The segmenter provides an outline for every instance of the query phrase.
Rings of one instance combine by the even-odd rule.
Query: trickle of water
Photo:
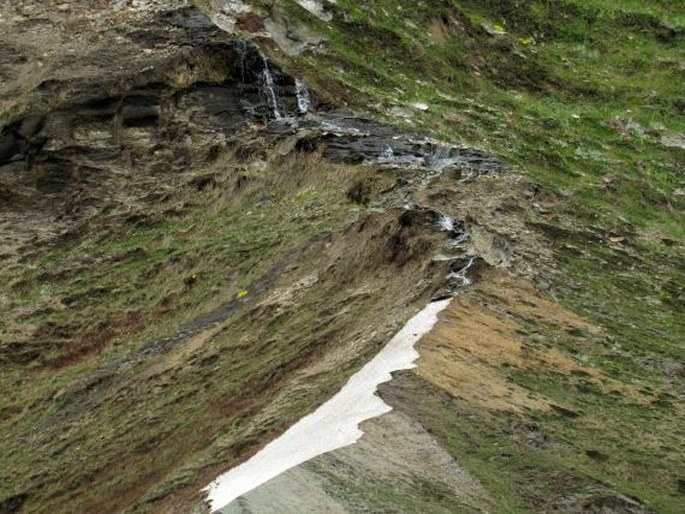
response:
[[[443,215],[439,220],[438,224],[442,230],[449,231],[449,232],[454,231],[454,222],[452,218]]]
[[[297,99],[298,109],[301,114],[306,114],[310,108],[311,102],[309,92],[306,86],[299,79],[295,79],[295,88]]]
[[[462,233],[457,237],[451,240],[450,239],[449,245],[454,248],[458,247],[469,240],[470,238],[469,234],[467,232],[463,232],[465,233]]]
[[[267,96],[267,102],[271,108],[275,119],[279,120],[283,118],[279,110],[274,80],[269,68],[269,65],[266,56],[262,55],[264,67],[262,74]]]
[[[394,152],[392,148],[388,145],[386,144],[385,148],[384,149],[381,153],[379,157],[384,160],[389,160],[393,158],[394,156]]]
[[[241,40],[236,41],[236,46],[240,59],[241,80],[240,87],[244,85],[246,81],[245,76],[245,62],[247,51],[247,46],[244,40]]]
[[[428,149],[428,151],[424,157],[424,165],[429,169],[433,171],[440,172],[448,166],[457,162],[458,158],[453,153],[453,148],[449,147],[438,147],[436,148],[431,145]]]
[[[471,257],[468,263],[460,270],[451,272],[448,276],[448,280],[449,279],[461,282],[460,286],[464,287],[469,285],[473,282],[465,275],[469,269],[473,264],[475,259]]]

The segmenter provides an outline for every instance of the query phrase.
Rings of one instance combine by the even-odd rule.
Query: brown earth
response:
[[[543,369],[569,376],[582,376],[605,394],[618,393],[646,403],[650,400],[633,388],[608,377],[595,368],[581,363],[543,341],[534,344],[528,339],[530,327],[553,332],[601,334],[600,329],[543,295],[530,283],[503,270],[491,270],[484,274],[476,286],[456,298],[440,317],[440,322],[420,343],[419,375],[424,379],[468,403],[489,409],[516,412],[531,410],[549,412],[552,407],[549,399],[534,395],[508,378],[512,371]]]

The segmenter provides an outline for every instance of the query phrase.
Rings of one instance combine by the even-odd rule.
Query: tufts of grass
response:
[[[683,472],[676,459],[682,413],[673,407],[683,354],[682,286],[685,281],[681,252],[685,244],[684,149],[663,144],[664,135],[685,133],[683,94],[683,12],[678,1],[612,1],[606,0],[549,2],[481,1],[464,0],[413,4],[380,0],[363,3],[340,0],[332,23],[321,23],[295,5],[286,5],[289,15],[328,37],[326,51],[287,63],[326,97],[327,90],[352,107],[377,114],[446,139],[486,149],[528,176],[540,190],[539,214],[529,214],[534,227],[544,226],[556,258],[556,269],[539,270],[557,299],[605,329],[608,340],[586,351],[588,362],[613,378],[650,393],[656,404],[640,405],[569,383],[566,376],[538,371],[513,378],[528,389],[579,407],[585,414],[578,420],[529,413],[522,418],[541,425],[559,444],[557,449],[533,449],[508,439],[510,420],[494,414],[464,412],[467,407],[434,391],[418,393],[413,404],[444,445],[494,493],[503,512],[541,509],[553,491],[591,490],[598,483],[635,497],[664,513],[683,510],[675,479]],[[557,334],[548,334],[554,344],[568,352],[568,344]],[[426,112],[411,108],[418,101],[429,105]],[[411,116],[396,117],[393,107],[400,107]],[[490,35],[485,27],[501,28],[502,35]]]

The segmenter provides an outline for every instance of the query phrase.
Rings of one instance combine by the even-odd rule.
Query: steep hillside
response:
[[[683,349],[685,326],[685,60],[682,7],[675,1],[432,1],[410,2],[176,0],[9,2],[0,7],[0,304],[0,512],[206,512],[203,488],[219,474],[247,459],[332,395],[431,300],[455,297],[431,332],[418,343],[418,368],[397,373],[378,393],[394,411],[363,423],[360,442],[309,460],[237,499],[224,512],[682,512],[685,508]]]

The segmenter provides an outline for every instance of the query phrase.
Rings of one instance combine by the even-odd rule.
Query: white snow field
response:
[[[352,377],[338,393],[312,413],[303,418],[247,461],[221,475],[206,488],[212,511],[221,509],[237,498],[291,468],[322,454],[355,443],[363,434],[358,425],[363,421],[383,414],[393,409],[375,394],[378,385],[391,380],[391,372],[415,367],[414,361],[420,356],[414,347],[415,343],[434,326],[438,319],[438,315],[450,302],[450,298],[430,303],[407,323],[374,358]]]

